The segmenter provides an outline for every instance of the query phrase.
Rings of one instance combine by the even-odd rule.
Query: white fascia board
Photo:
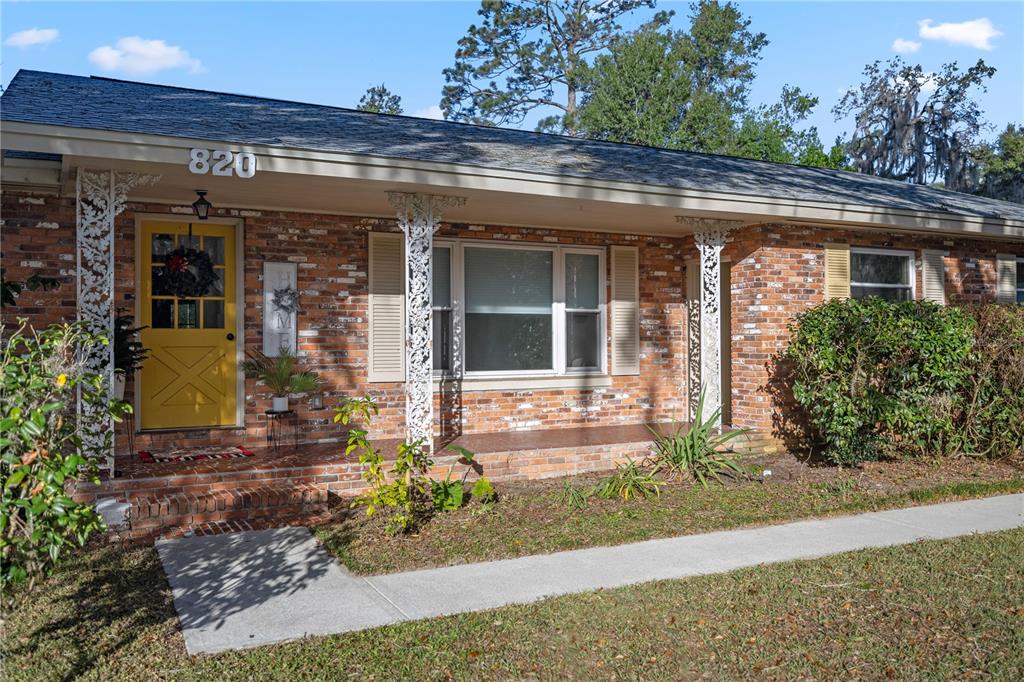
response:
[[[710,215],[752,222],[788,221],[889,228],[904,230],[1024,239],[1024,221],[852,204],[832,203],[720,192],[690,190],[637,183],[592,180],[568,176],[497,169],[468,165],[434,162],[192,138],[142,134],[7,121],[4,132],[4,148],[141,163],[187,164],[191,147],[221,148],[252,152],[259,157],[259,171],[365,180],[400,185],[429,185],[443,191],[476,190],[664,207],[697,217]]]

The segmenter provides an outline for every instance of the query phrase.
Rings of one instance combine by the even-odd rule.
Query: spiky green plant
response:
[[[640,497],[646,499],[652,495],[656,497],[660,495],[660,487],[665,483],[655,477],[656,471],[648,471],[629,457],[625,462],[619,464],[615,472],[601,481],[594,490],[594,494],[605,499],[620,498],[625,501]]]
[[[690,476],[706,488],[710,479],[721,482],[721,475],[734,477],[746,475],[747,470],[720,452],[728,442],[746,433],[744,429],[721,431],[718,427],[721,415],[720,408],[708,417],[704,416],[705,395],[702,390],[695,411],[693,421],[690,425],[674,423],[670,432],[666,434],[648,427],[654,436],[654,452],[649,460],[656,470],[663,471],[672,477]]]
[[[572,511],[578,511],[587,506],[588,500],[590,494],[588,490],[568,480],[563,483],[563,487],[560,496],[562,502]]]
[[[284,396],[295,393],[303,393],[313,391],[320,387],[320,378],[316,373],[309,371],[299,371],[297,367],[297,357],[282,349],[278,357],[270,357],[261,352],[250,352],[243,366],[246,376],[259,379],[276,396]]]

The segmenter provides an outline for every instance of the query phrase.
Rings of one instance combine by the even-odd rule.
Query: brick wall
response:
[[[1023,252],[1023,245],[990,240],[935,237],[876,231],[856,231],[785,225],[764,225],[745,229],[730,238],[724,255],[732,260],[732,366],[734,423],[767,432],[779,430],[777,402],[786,400],[785,393],[773,395],[775,367],[774,358],[787,343],[789,336],[787,325],[794,315],[824,301],[824,244],[830,242],[857,246],[903,249],[915,252],[917,297],[921,298],[921,251],[927,249],[946,250],[946,295],[949,302],[994,302],[996,289],[996,254],[1000,252]]]
[[[215,215],[242,218],[245,226],[244,316],[246,348],[262,348],[262,269],[264,260],[297,262],[300,292],[299,349],[305,363],[325,378],[324,410],[310,410],[307,400],[294,401],[303,423],[302,439],[311,441],[337,438],[340,429],[332,423],[333,407],[346,397],[371,393],[382,405],[374,436],[394,438],[403,434],[404,406],[402,384],[367,384],[367,232],[397,229],[392,221],[313,214],[217,209]],[[640,308],[641,374],[614,378],[608,388],[580,389],[463,391],[461,404],[466,433],[668,420],[685,416],[686,360],[684,262],[696,256],[693,240],[570,231],[472,225],[444,225],[439,237],[599,246],[630,245],[640,248]],[[732,422],[761,430],[772,429],[773,400],[770,389],[773,358],[789,338],[786,326],[794,314],[823,301],[823,242],[920,250],[930,248],[947,250],[946,273],[948,299],[977,302],[995,297],[995,253],[1022,249],[991,240],[944,239],[880,232],[860,232],[782,225],[748,227],[730,236],[724,255],[732,264]],[[37,325],[74,318],[75,216],[73,199],[4,190],[3,195],[2,263],[9,279],[22,279],[35,272],[61,279],[61,288],[52,292],[27,292],[5,317],[25,314]],[[137,437],[136,448],[240,441],[258,446],[265,436],[264,412],[271,397],[249,379],[244,395],[245,425],[243,429],[194,430]],[[139,213],[191,215],[191,207],[130,203],[116,223],[116,305],[134,310],[135,217]]]

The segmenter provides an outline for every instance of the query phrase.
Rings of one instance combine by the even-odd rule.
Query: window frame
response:
[[[431,312],[432,316],[438,312],[451,312],[449,319],[449,333],[452,339],[452,345],[455,346],[454,331],[454,318],[456,306],[454,283],[456,278],[455,267],[455,249],[454,244],[440,240],[435,240],[431,249],[447,249],[449,253],[449,274],[450,280],[449,285],[450,297],[448,306],[441,306],[436,303],[431,295]],[[448,377],[453,372],[449,369],[437,369],[433,370],[434,375]],[[431,253],[431,294],[434,278],[433,262],[435,262]]]
[[[462,379],[484,379],[586,376],[603,376],[607,374],[607,352],[608,340],[607,317],[607,290],[606,251],[604,247],[569,246],[512,242],[502,243],[484,239],[441,239],[434,240],[434,248],[450,248],[451,276],[452,341],[459,356],[454,364],[462,369]],[[465,369],[466,353],[465,330],[465,248],[475,248],[546,251],[552,253],[552,368],[543,370],[505,370],[469,371]],[[566,368],[566,323],[565,286],[565,255],[570,253],[597,256],[598,260],[599,366],[595,368]],[[453,371],[433,370],[436,379],[453,377]],[[461,334],[462,338],[455,339],[456,334]],[[595,312],[592,308],[585,312]]]
[[[916,253],[912,250],[850,246],[851,255],[850,274],[850,297],[853,298],[853,287],[858,286],[892,289],[910,289],[910,300],[917,300],[916,273]],[[907,269],[909,285],[854,281],[853,274],[852,256],[855,254],[882,255],[903,257],[907,259]]]
[[[1015,273],[1017,278],[1014,285],[1016,297],[1015,302],[1018,305],[1024,305],[1024,301],[1021,300],[1021,294],[1024,293],[1024,289],[1016,284],[1021,281],[1021,277],[1020,276],[1021,270],[1024,270],[1024,256],[1018,256],[1016,259],[1016,264],[1017,268]]]

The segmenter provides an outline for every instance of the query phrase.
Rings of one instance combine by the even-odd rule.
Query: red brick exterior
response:
[[[246,348],[261,348],[262,269],[264,260],[297,262],[300,293],[299,346],[304,362],[326,379],[323,410],[310,410],[306,399],[297,402],[304,441],[336,439],[340,430],[332,423],[333,409],[344,397],[372,394],[383,407],[373,436],[396,437],[403,433],[404,398],[401,384],[367,384],[367,232],[395,229],[393,221],[312,214],[219,209],[215,215],[244,220],[244,304]],[[462,396],[465,433],[591,425],[629,424],[685,418],[686,355],[684,262],[697,256],[692,238],[672,238],[511,227],[444,225],[438,236],[491,240],[600,246],[627,245],[639,247],[641,372],[638,376],[615,376],[609,388],[579,389],[466,391]],[[947,294],[952,302],[994,299],[996,252],[1024,252],[1024,246],[996,241],[777,225],[746,227],[730,236],[724,255],[732,264],[732,422],[765,431],[772,427],[772,400],[769,388],[773,356],[784,346],[791,316],[823,300],[823,242],[838,242],[916,250],[920,279],[920,249],[946,249]],[[15,315],[27,315],[35,325],[75,318],[74,198],[3,190],[2,262],[7,279],[18,280],[36,272],[62,280],[56,292],[24,292],[15,311],[4,311],[8,324]],[[185,431],[137,436],[136,448],[238,441],[259,442],[265,437],[264,412],[271,398],[249,379],[244,396],[245,428]],[[116,222],[116,304],[134,312],[136,215],[143,214],[190,214],[190,207],[131,203]]]

